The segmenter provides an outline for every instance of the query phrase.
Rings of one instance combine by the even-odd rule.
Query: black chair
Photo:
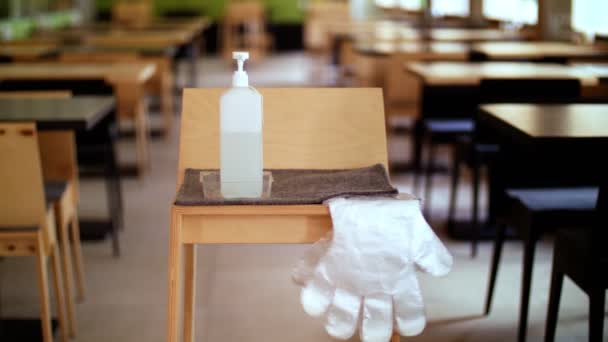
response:
[[[431,198],[430,194],[432,187],[432,175],[436,167],[435,163],[436,149],[439,145],[453,145],[460,137],[469,136],[474,132],[474,123],[473,116],[479,103],[479,88],[475,86],[458,87],[444,86],[435,86],[431,87],[424,87],[421,106],[422,119],[417,122],[414,128],[414,162],[414,193],[420,188],[420,175],[422,168],[423,143],[427,144],[428,154],[425,170],[425,208],[429,209]]]
[[[560,150],[545,151],[538,147],[530,153],[522,146],[506,144],[501,145],[500,156],[493,164],[491,175],[492,196],[502,195],[493,200],[501,210],[496,213],[498,226],[495,239],[485,309],[485,315],[489,314],[504,240],[507,227],[514,228],[524,243],[523,254],[518,341],[522,342],[526,339],[529,302],[536,244],[543,234],[556,228],[575,227],[590,227],[594,224],[595,210],[599,189],[595,186],[601,183],[601,176],[589,176],[589,170],[580,166],[587,156],[569,151],[566,145]],[[562,163],[564,154],[568,155],[568,163]]]
[[[589,297],[589,342],[601,342],[603,338],[603,330],[605,311],[605,297],[608,284],[608,252],[606,245],[608,241],[608,220],[606,216],[608,212],[608,195],[607,188],[603,187],[600,191],[596,212],[597,221],[591,229],[568,229],[559,231],[555,242],[550,294],[546,327],[545,342],[554,342],[558,316],[558,312],[563,281],[566,275],[576,283]]]
[[[480,84],[480,97],[482,103],[508,103],[512,102],[525,103],[572,103],[580,98],[580,83],[576,80],[506,80],[482,80]],[[451,231],[454,226],[454,216],[461,165],[467,165],[472,171],[472,187],[471,240],[471,256],[476,257],[480,232],[478,209],[480,170],[483,166],[490,166],[492,161],[496,159],[499,151],[499,146],[494,142],[492,137],[487,137],[473,134],[472,138],[458,139],[454,151],[454,167],[452,171],[451,193],[448,216],[448,230]]]

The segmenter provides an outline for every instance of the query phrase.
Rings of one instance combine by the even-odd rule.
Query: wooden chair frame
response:
[[[387,151],[382,97],[380,89],[358,88],[341,89],[337,88],[276,88],[272,89],[258,89],[264,97],[264,168],[286,168],[331,169],[363,167],[378,163],[387,166]],[[332,227],[328,207],[321,205],[244,206],[183,206],[173,205],[171,209],[169,276],[168,333],[167,342],[178,342],[181,330],[184,341],[193,342],[194,334],[196,244],[285,243],[313,243],[325,235]],[[186,89],[183,100],[177,187],[181,185],[185,168],[219,168],[219,98],[226,89]],[[180,308],[180,294],[183,290],[184,306]],[[399,336],[394,334],[392,341],[399,341]],[[180,317],[184,319],[180,330]]]
[[[66,188],[64,194],[59,201],[53,204],[56,225],[59,238],[63,276],[64,293],[66,297],[66,303],[68,326],[70,337],[75,337],[77,328],[74,305],[72,298],[73,286],[72,271],[76,277],[77,294],[76,298],[81,301],[85,295],[85,288],[84,271],[78,214],[78,168],[76,160],[76,149],[74,133],[70,131],[47,131],[38,133],[38,138],[43,179],[47,181],[57,181],[66,182]],[[71,91],[33,91],[31,92],[0,92],[0,98],[71,98]]]
[[[51,317],[47,262],[50,260],[61,338],[63,342],[68,341],[68,335],[64,294],[62,290],[61,270],[57,242],[54,211],[52,207],[47,207],[45,201],[41,167],[38,149],[38,138],[34,123],[2,123],[0,127],[0,157],[7,158],[7,162],[4,167],[0,167],[0,182],[3,188],[3,195],[0,199],[0,214],[2,218],[0,230],[0,256],[5,257],[28,256],[35,256],[37,265],[40,300],[40,308],[43,342],[52,342],[53,338],[51,322]]]
[[[104,51],[98,51],[86,52],[79,51],[75,52],[62,52],[59,60],[65,63],[135,63],[141,62],[146,63],[153,63],[156,67],[156,71],[149,81],[146,83],[146,87],[149,92],[159,97],[163,116],[163,126],[162,133],[166,138],[169,134],[173,123],[174,110],[173,97],[173,83],[172,62],[170,57],[166,56],[141,56],[138,52]]]

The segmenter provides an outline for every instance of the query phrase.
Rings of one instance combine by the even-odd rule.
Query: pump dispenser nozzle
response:
[[[249,52],[244,52],[234,51],[233,54],[233,59],[237,60],[237,65],[238,69],[234,72],[233,79],[233,87],[248,87],[248,76],[244,69],[244,64],[245,60],[249,59]]]

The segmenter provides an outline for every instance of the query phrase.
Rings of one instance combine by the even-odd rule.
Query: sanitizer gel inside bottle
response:
[[[249,86],[247,73],[243,69],[244,61],[250,57],[247,52],[233,52],[233,58],[237,60],[238,70],[233,73],[233,87],[221,96],[220,103],[220,166],[221,192],[224,198],[253,198],[261,196],[263,188],[263,149],[262,130],[263,126],[262,97],[254,88]]]

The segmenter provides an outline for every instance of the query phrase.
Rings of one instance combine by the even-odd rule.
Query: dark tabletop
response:
[[[0,122],[14,122],[35,121],[39,130],[88,130],[92,128],[103,118],[114,110],[115,105],[115,101],[113,97],[103,96],[85,96],[62,99],[0,99]]]
[[[608,104],[579,104],[557,105],[511,104],[494,104],[481,106],[481,114],[480,119],[492,124],[496,128],[503,131],[511,131],[514,137],[517,136],[539,140],[567,140],[571,142],[587,140],[608,142]]]

